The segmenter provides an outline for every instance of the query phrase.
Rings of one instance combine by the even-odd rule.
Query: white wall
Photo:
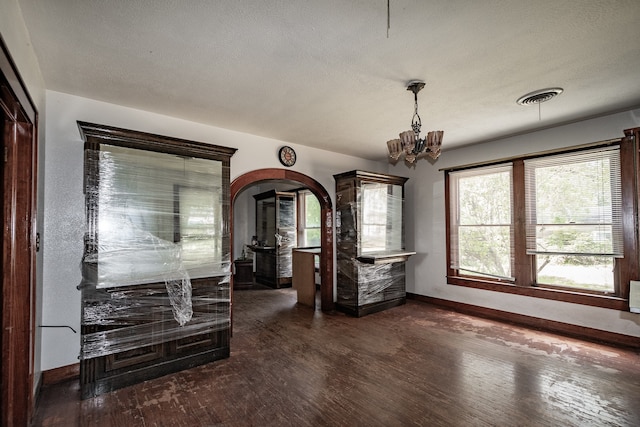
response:
[[[44,307],[43,316],[48,324],[70,325],[78,330],[80,326],[80,292],[75,288],[80,282],[80,264],[83,247],[83,234],[85,229],[84,210],[84,198],[82,190],[83,172],[83,144],[76,124],[78,120],[204,142],[239,149],[231,160],[231,180],[249,171],[262,168],[282,168],[277,158],[278,150],[285,142],[227,130],[52,91],[47,91],[46,107],[48,113],[46,131],[48,143],[46,149],[47,163],[45,173],[47,185],[45,197],[44,274]],[[307,175],[320,182],[334,199],[335,193],[333,174],[356,169],[384,172],[387,166],[386,162],[377,162],[306,147],[288,142],[297,151],[297,163],[292,169]],[[46,370],[75,363],[79,353],[79,335],[73,336],[65,329],[48,329],[43,331],[42,369]]]
[[[0,33],[9,50],[22,78],[25,83],[34,102],[41,116],[43,114],[45,97],[45,87],[44,82],[35,53],[32,47],[30,37],[17,0],[0,0]]]
[[[23,81],[39,113],[38,146],[39,144],[38,165],[37,225],[37,231],[43,234],[44,212],[43,206],[44,196],[45,135],[44,129],[45,125],[45,85],[35,53],[31,45],[29,34],[22,16],[17,0],[0,0],[0,33]],[[43,283],[42,269],[43,263],[43,250],[36,255],[36,325],[42,325],[41,309],[42,305]],[[36,387],[40,379],[41,331],[39,327],[35,331],[34,387]]]
[[[409,259],[407,267],[407,290],[417,294],[546,319],[618,333],[640,337],[640,315],[601,308],[450,285],[446,284],[444,173],[438,169],[558,148],[622,137],[624,129],[640,126],[640,109],[638,109],[509,138],[458,149],[444,151],[439,159],[432,165],[421,159],[415,169],[410,169],[401,163],[389,167],[389,173],[410,177],[406,189],[407,234],[406,238],[407,248],[416,250],[417,255]],[[446,150],[446,133],[443,145]]]

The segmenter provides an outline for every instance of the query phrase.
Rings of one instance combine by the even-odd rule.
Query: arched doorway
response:
[[[235,199],[239,192],[248,186],[267,180],[286,180],[299,182],[309,189],[317,198],[320,203],[322,223],[321,235],[320,276],[321,310],[326,311],[334,310],[333,291],[333,212],[331,199],[325,188],[314,179],[301,173],[291,170],[272,168],[266,168],[245,173],[232,181],[230,187],[230,220],[231,242],[233,246],[233,211]]]

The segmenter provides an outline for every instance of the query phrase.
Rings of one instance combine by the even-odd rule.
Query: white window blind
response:
[[[621,187],[619,150],[616,146],[607,148],[540,158],[525,161],[525,196],[527,225],[526,230],[527,254],[533,254],[623,257],[621,197]]]
[[[512,165],[503,165],[471,169],[449,173],[451,226],[450,250],[451,268],[458,270],[460,274],[466,274],[513,280],[512,270],[514,262],[513,229]]]

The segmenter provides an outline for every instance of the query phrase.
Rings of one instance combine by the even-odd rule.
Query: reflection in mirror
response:
[[[362,212],[361,239],[361,253],[398,251],[403,250],[403,231],[402,227],[403,203],[402,186],[382,183],[362,183],[361,188],[360,200]]]

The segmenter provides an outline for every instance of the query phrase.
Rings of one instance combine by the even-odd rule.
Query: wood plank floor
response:
[[[636,351],[599,345],[451,312],[411,300],[406,305],[357,319],[339,313],[325,314],[296,304],[292,289],[236,291],[231,358],[81,401],[78,386],[75,380],[43,388],[34,426],[472,426],[640,426],[640,354]]]

